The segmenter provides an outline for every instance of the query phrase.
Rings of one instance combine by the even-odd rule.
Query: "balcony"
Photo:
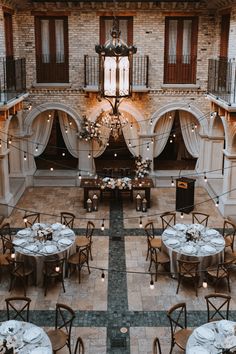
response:
[[[217,59],[210,59],[208,69],[208,93],[212,95],[217,99],[221,99],[225,103],[230,106],[236,104],[236,64],[235,60],[231,59],[223,58]]]
[[[196,80],[196,56],[192,55],[166,55],[164,59],[165,63],[164,68],[164,84],[181,84],[185,85],[188,84],[195,84]]]
[[[25,59],[23,58],[15,59],[7,57],[9,58],[0,58],[0,104],[7,104],[11,100],[17,98],[22,94],[26,93],[26,72]]]
[[[133,67],[132,84],[132,88],[133,92],[146,92],[149,90],[148,83],[149,56],[134,56],[133,59]],[[84,55],[84,87],[85,91],[92,92],[97,92],[99,88],[99,56],[92,56]]]

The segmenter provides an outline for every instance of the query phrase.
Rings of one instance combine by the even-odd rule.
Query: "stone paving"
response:
[[[65,279],[66,293],[61,289],[61,284],[53,284],[44,298],[43,289],[28,285],[27,294],[32,300],[31,311],[31,321],[47,329],[54,325],[54,309],[57,302],[66,303],[76,311],[76,317],[72,333],[73,341],[79,335],[84,339],[86,354],[120,354],[152,354],[152,340],[156,335],[160,338],[163,354],[168,353],[170,346],[170,330],[165,311],[177,302],[185,301],[188,309],[188,323],[191,328],[206,322],[206,308],[204,296],[214,290],[212,284],[208,284],[208,289],[200,288],[198,298],[190,285],[181,286],[178,296],[176,293],[176,280],[164,273],[159,276],[153,291],[149,288],[150,276],[148,269],[149,264],[146,260],[147,245],[143,229],[139,229],[139,219],[135,210],[135,205],[125,198],[123,202],[106,199],[99,207],[99,212],[86,213],[82,205],[82,192],[80,188],[37,187],[28,189],[9,218],[12,228],[23,228],[23,220],[24,210],[38,211],[42,213],[41,220],[45,222],[51,222],[59,221],[59,215],[61,211],[69,211],[76,214],[75,229],[78,234],[84,234],[87,219],[94,220],[96,227],[93,239],[93,260],[90,264],[92,268],[90,276],[85,268],[83,271],[81,284],[79,284],[77,273]],[[154,221],[156,232],[160,234],[160,222],[159,213],[175,209],[175,196],[173,188],[154,188],[152,192],[152,205],[147,214],[143,213],[143,224],[150,220]],[[210,213],[209,225],[221,229],[223,224],[223,219],[203,188],[195,188],[195,194],[196,210]],[[8,293],[8,275],[2,272],[0,291],[0,311],[1,319],[5,319],[5,296],[23,294],[19,287]],[[231,319],[236,320],[235,285],[235,271],[231,276]],[[177,218],[179,222],[190,222],[190,215],[185,215],[183,221],[177,212]],[[105,231],[100,231],[101,221],[105,218]],[[105,282],[101,281],[101,269],[105,269]],[[128,329],[126,335],[119,332],[124,326]],[[225,284],[222,284],[221,292],[226,292]],[[178,349],[174,349],[173,354],[182,353]],[[68,352],[65,348],[58,354]],[[107,273],[107,269],[114,270]]]

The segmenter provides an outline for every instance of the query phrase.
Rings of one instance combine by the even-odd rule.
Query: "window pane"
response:
[[[56,48],[56,62],[59,63],[63,63],[64,61],[64,21],[62,20],[55,20],[55,30]]]
[[[175,64],[176,62],[176,57],[177,39],[177,20],[170,20],[169,23],[169,40],[168,57],[169,55],[168,62],[170,64]]]
[[[127,43],[127,39],[128,25],[128,20],[124,19],[119,19],[119,29],[121,32],[120,38],[126,43]],[[113,26],[113,19],[105,19],[105,42],[111,39],[111,37],[110,33]]]
[[[184,64],[188,64],[190,63],[191,47],[191,43],[192,25],[192,20],[184,20],[183,25],[183,53],[182,51],[183,57],[183,62]]]
[[[41,39],[42,57],[42,62],[44,63],[48,63],[50,62],[50,58],[49,39],[49,20],[41,20]]]

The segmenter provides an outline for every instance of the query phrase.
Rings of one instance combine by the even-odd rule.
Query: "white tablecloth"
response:
[[[59,223],[56,223],[51,225],[47,224],[37,223],[32,226],[32,228],[26,228],[18,231],[12,243],[15,245],[15,250],[17,259],[23,259],[31,265],[36,266],[36,285],[41,286],[43,285],[43,265],[45,260],[49,257],[57,255],[60,258],[68,258],[71,254],[75,252],[75,236],[74,231],[70,229]],[[46,240],[46,236],[48,233],[52,233],[52,240]],[[43,236],[44,233],[45,239]]]
[[[52,348],[50,340],[45,331],[41,328],[31,323],[13,320],[9,321],[5,321],[0,324],[0,350],[1,350],[4,338],[7,340],[7,347],[9,348],[13,346],[15,348],[14,351],[15,354],[52,354]]]
[[[186,347],[186,354],[217,354],[222,353],[222,349],[236,348],[236,337],[235,333],[236,327],[236,322],[224,320],[220,321],[207,323],[195,329],[189,338]]]
[[[177,275],[177,259],[194,260],[200,261],[200,271],[203,270],[212,265],[216,265],[223,261],[225,243],[224,239],[217,230],[203,227],[202,225],[196,224],[192,224],[188,225],[184,224],[177,224],[171,228],[167,228],[162,235],[162,248],[170,257],[170,270],[174,277]],[[188,240],[188,238],[192,238],[192,240]],[[202,275],[203,278],[203,273],[199,273]]]

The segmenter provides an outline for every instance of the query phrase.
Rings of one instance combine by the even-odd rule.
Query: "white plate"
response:
[[[65,229],[61,230],[60,234],[63,236],[70,236],[74,234],[74,232],[70,229]]]
[[[19,328],[19,322],[18,322],[14,320],[10,320],[5,322],[0,326],[0,333],[3,335],[9,335],[16,334],[18,332]]]
[[[23,239],[19,238],[21,239],[15,239],[13,242],[14,245],[17,246],[22,246],[27,244],[29,242],[27,240],[22,238]]]
[[[22,229],[24,230],[20,230],[17,232],[17,236],[20,237],[26,237],[31,235],[32,231],[29,229]]]
[[[23,341],[29,343],[36,343],[40,341],[42,337],[42,331],[41,329],[36,327],[33,327],[26,330],[25,331],[23,335]]]
[[[218,238],[220,237],[216,238],[212,238],[210,241],[211,243],[217,246],[222,246],[226,243],[225,242],[223,238]]]
[[[215,336],[214,332],[210,329],[205,327],[206,326],[204,326],[197,328],[194,332],[194,334],[196,339],[202,341],[200,342],[214,341],[215,337]]]
[[[177,231],[181,231],[185,232],[187,230],[187,226],[184,224],[176,224],[174,227]]]
[[[180,244],[179,240],[172,238],[170,238],[166,240],[165,243],[170,246],[174,247],[179,245]]]
[[[188,349],[188,354],[210,354],[210,352],[208,350],[201,346],[195,346]]]
[[[71,245],[73,242],[73,241],[67,238],[62,238],[64,239],[60,239],[58,242],[60,245],[67,246]]]
[[[187,245],[183,247],[182,248],[182,252],[189,254],[195,253],[196,249],[196,248],[191,245]]]
[[[164,231],[164,234],[169,235],[175,235],[176,234],[176,230],[174,229],[169,229],[171,228],[167,229]]]
[[[33,349],[29,352],[32,354],[50,354],[51,352],[50,348],[46,347],[38,347]]]
[[[32,226],[32,230],[44,229],[47,228],[47,225],[43,223],[34,223]]]
[[[220,234],[219,233],[217,230],[213,229],[209,229],[205,231],[205,234],[208,236],[212,236]]]
[[[194,228],[198,231],[202,231],[204,229],[204,225],[196,223],[193,224],[189,227]]]
[[[216,253],[216,249],[212,246],[208,245],[205,245],[201,247],[201,251],[206,254],[211,254]]]
[[[29,245],[24,246],[24,248],[22,248],[22,251],[25,253],[36,253],[38,250],[38,246],[33,244],[29,244]]]
[[[51,228],[54,230],[61,230],[63,226],[61,223],[55,223],[51,225]]]
[[[54,245],[47,245],[42,249],[41,253],[52,254],[52,253],[56,253],[58,250],[56,246]]]
[[[217,327],[219,328],[219,331],[221,331],[233,334],[234,332],[234,324],[231,322],[226,320],[222,320],[217,323]]]

